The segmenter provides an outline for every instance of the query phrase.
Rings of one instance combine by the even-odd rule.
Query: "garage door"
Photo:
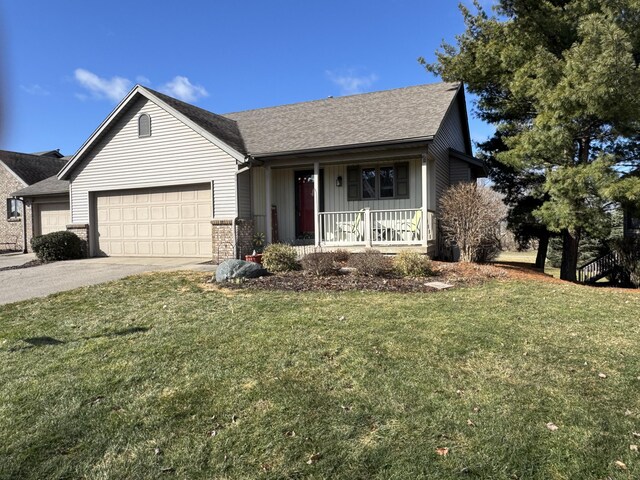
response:
[[[210,257],[212,253],[211,224],[212,210],[210,185],[196,185],[99,193],[96,197],[97,213],[98,249],[100,254],[119,256],[165,256]]]
[[[61,231],[66,230],[66,226],[69,222],[70,215],[69,208],[69,203],[38,204],[40,228],[40,233],[42,235],[56,231]]]

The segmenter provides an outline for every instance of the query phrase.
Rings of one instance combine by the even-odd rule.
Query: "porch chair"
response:
[[[340,232],[339,237],[341,241],[353,242],[354,241],[360,241],[364,240],[364,233],[362,228],[363,222],[364,209],[362,209],[357,212],[353,222],[338,222],[338,228]]]
[[[364,233],[361,227],[363,223],[362,220],[365,210],[361,209],[356,216],[351,231],[352,235],[355,236],[355,241],[360,241],[364,240]]]
[[[421,232],[421,228],[422,210],[417,210],[414,214],[413,218],[409,221],[405,221],[396,232],[401,239],[405,241],[410,240],[416,240]],[[406,238],[407,235],[410,238]]]

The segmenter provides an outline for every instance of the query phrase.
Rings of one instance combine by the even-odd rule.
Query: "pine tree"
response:
[[[638,146],[640,128],[640,0],[499,0],[491,16],[475,1],[475,13],[464,6],[460,6],[467,30],[457,37],[457,46],[443,44],[435,63],[424,66],[447,81],[464,81],[470,91],[478,96],[477,111],[480,118],[497,126],[497,131],[507,148],[495,154],[497,160],[519,172],[539,173],[544,181],[538,196],[543,203],[532,213],[550,230],[561,234],[563,240],[561,278],[575,281],[579,242],[582,234],[605,237],[610,227],[608,213],[613,202],[640,200],[640,178],[621,178],[625,169],[639,167]]]

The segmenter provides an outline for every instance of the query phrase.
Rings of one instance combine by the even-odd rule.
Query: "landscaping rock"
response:
[[[215,277],[217,282],[223,282],[235,279],[246,278],[255,278],[263,276],[267,274],[267,271],[258,264],[253,262],[249,262],[241,260],[235,260],[226,260],[217,267]]]
[[[433,288],[437,290],[443,290],[448,289],[453,287],[455,286],[444,282],[434,281],[435,282],[431,282],[425,283],[425,287],[426,286]]]

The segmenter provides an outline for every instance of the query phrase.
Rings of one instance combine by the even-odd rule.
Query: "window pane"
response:
[[[369,199],[376,198],[376,194],[375,181],[376,172],[375,168],[366,168],[362,170],[362,198]]]
[[[389,198],[394,197],[394,167],[381,167],[380,170],[380,198]]]
[[[8,210],[7,214],[8,218],[19,218],[21,213],[20,210],[20,202],[16,199],[10,198],[12,199],[8,199],[7,206],[7,210]]]

